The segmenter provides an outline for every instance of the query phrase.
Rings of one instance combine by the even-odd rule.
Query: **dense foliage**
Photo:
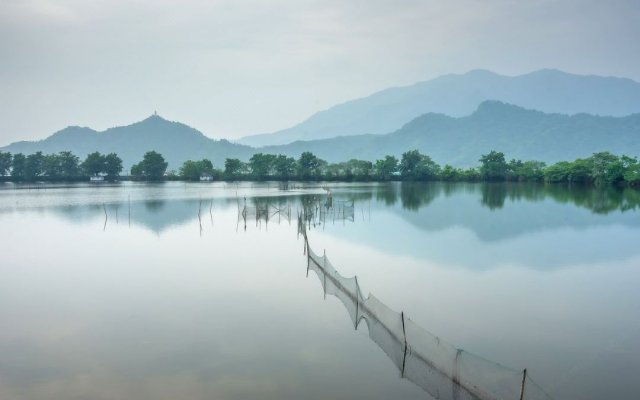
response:
[[[131,175],[135,177],[151,180],[157,180],[162,178],[166,171],[168,164],[160,153],[153,151],[149,151],[144,154],[143,160],[131,167]]]
[[[207,159],[204,159],[199,161],[195,161],[189,160],[185,162],[180,169],[179,173],[181,177],[187,180],[198,180],[202,177],[208,176],[212,177],[219,177],[220,174],[219,171],[215,170],[211,161]]]
[[[448,165],[440,166],[428,156],[416,150],[404,152],[401,159],[389,155],[374,162],[355,159],[338,163],[329,163],[310,152],[303,152],[297,160],[289,156],[258,153],[254,154],[247,163],[232,157],[224,161],[224,170],[217,170],[208,158],[197,161],[189,160],[184,162],[177,175],[173,172],[166,174],[167,163],[162,155],[154,151],[147,152],[142,160],[131,168],[131,175],[136,178],[154,180],[174,177],[187,180],[198,180],[202,178],[234,180],[248,179],[255,180],[290,180],[386,181],[390,180],[471,182],[480,181],[516,181],[604,185],[617,185],[640,186],[640,164],[637,157],[617,156],[608,152],[598,152],[587,158],[558,162],[548,166],[542,161],[507,160],[502,152],[492,151],[480,157],[478,168],[459,168]],[[98,175],[115,179],[122,170],[122,160],[114,153],[103,155],[97,152],[89,154],[81,164],[78,157],[69,152],[45,155],[40,152],[28,155],[0,152],[0,176],[10,176],[19,180],[54,179],[69,179]]]
[[[122,160],[114,153],[103,155],[97,152],[89,154],[83,162],[76,156],[67,150],[56,154],[45,154],[38,152],[26,156],[20,153],[14,154],[0,152],[0,176],[11,175],[12,179],[29,181],[36,180],[73,180],[98,175],[111,179],[118,177],[122,170]]]

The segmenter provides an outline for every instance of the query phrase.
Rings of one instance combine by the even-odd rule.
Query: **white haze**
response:
[[[576,73],[622,76],[640,81],[640,3],[633,1],[564,0],[514,1],[509,0],[403,1],[330,1],[146,0],[129,1],[35,0],[0,0],[0,146],[18,140],[40,139],[70,124],[102,129],[139,120],[157,110],[163,117],[184,122],[212,137],[235,137],[287,128],[320,109],[391,86],[405,85],[445,74],[483,68],[514,75],[542,68],[557,68]]]

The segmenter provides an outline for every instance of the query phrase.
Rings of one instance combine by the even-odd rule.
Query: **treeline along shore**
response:
[[[162,155],[154,151],[147,152],[141,161],[131,167],[129,175],[123,174],[122,160],[116,153],[104,154],[96,152],[90,154],[83,160],[68,151],[52,154],[34,153],[29,155],[0,152],[0,180],[5,181],[23,182],[46,181],[83,181],[95,176],[107,180],[121,180],[126,179],[147,181],[170,180],[288,180],[311,181],[388,181],[393,180],[414,181],[487,182],[511,181],[584,184],[589,185],[611,185],[640,187],[640,164],[637,157],[618,156],[608,152],[598,152],[587,158],[558,162],[551,165],[538,161],[507,160],[503,152],[493,151],[480,157],[478,166],[470,168],[457,168],[450,165],[441,166],[417,150],[404,152],[400,159],[389,155],[374,162],[354,159],[337,163],[329,163],[308,152],[303,152],[298,159],[289,156],[258,153],[253,155],[247,163],[235,158],[226,158],[223,169],[216,169],[209,159],[185,161],[178,171],[167,171],[168,164]]]

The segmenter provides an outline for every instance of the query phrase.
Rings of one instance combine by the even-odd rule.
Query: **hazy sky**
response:
[[[247,134],[268,132],[292,126],[320,109],[391,86],[406,85],[447,73],[459,73],[480,67],[515,76],[541,68],[557,68],[575,73],[623,76],[640,81],[640,1],[564,0],[473,0],[439,1],[325,0],[320,1],[288,0],[263,1],[253,0],[129,0],[0,0],[0,146],[16,140],[40,139],[70,124],[102,129],[143,119],[155,110],[165,118],[185,122],[212,137],[239,137]]]

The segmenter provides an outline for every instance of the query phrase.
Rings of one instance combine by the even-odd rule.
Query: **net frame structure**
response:
[[[328,196],[323,207],[319,207],[318,212],[318,219],[324,223],[327,221],[342,221],[355,222],[355,204],[354,200],[334,200],[332,196]]]
[[[330,195],[323,200],[318,196],[313,196],[302,199],[301,210],[300,208],[298,218],[303,220],[307,228],[315,228],[325,226],[328,222],[332,223],[341,222],[355,222],[355,200],[336,200]]]
[[[362,293],[357,276],[345,277],[338,272],[328,259],[325,252],[320,256],[310,248],[304,216],[299,213],[298,220],[298,235],[304,238],[304,251],[307,261],[307,278],[311,270],[317,275],[323,288],[324,296],[331,295],[337,298],[344,304],[355,330],[365,321],[368,330],[369,338],[378,345],[398,369],[401,378],[409,380],[424,390],[436,399],[452,400],[549,400],[553,398],[531,379],[526,369],[516,370],[473,354],[457,347],[421,327],[402,312],[398,312],[388,307],[371,293],[365,298]]]
[[[237,210],[238,208],[237,220],[238,226],[241,220],[243,221],[245,231],[246,229],[248,220],[255,220],[257,226],[264,222],[266,226],[273,220],[278,223],[283,221],[291,223],[292,219],[292,209],[291,205],[288,201],[284,204],[274,204],[267,202],[254,201],[254,205],[247,205],[246,198],[241,206],[239,199],[237,202]]]
[[[300,197],[300,204],[295,205],[289,200],[269,198],[251,198],[250,201],[236,197],[237,211],[237,222],[236,229],[238,230],[241,223],[246,231],[248,221],[255,221],[256,227],[264,225],[268,227],[269,223],[278,223],[285,222],[290,224],[294,221],[296,212],[299,219],[303,217],[306,227],[323,227],[328,222],[355,222],[355,200],[341,200],[333,201],[330,196],[325,202],[317,194]],[[200,219],[200,208],[197,215]]]

